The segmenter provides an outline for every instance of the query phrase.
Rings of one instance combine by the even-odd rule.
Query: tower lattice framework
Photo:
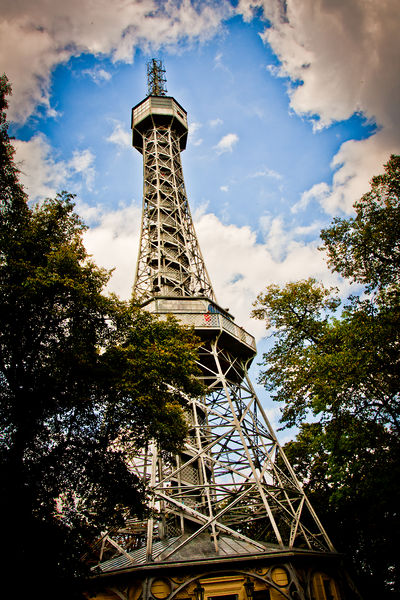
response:
[[[198,359],[202,379],[207,391],[203,398],[187,398],[186,414],[189,425],[189,435],[183,451],[171,463],[164,460],[154,443],[132,461],[132,470],[146,482],[151,493],[150,516],[144,521],[128,521],[125,528],[106,534],[99,545],[98,572],[104,575],[146,569],[153,565],[160,569],[169,565],[202,563],[214,571],[218,561],[246,561],[254,565],[262,560],[276,561],[260,576],[253,567],[243,572],[252,585],[264,576],[269,595],[264,598],[328,599],[328,592],[320,597],[312,586],[311,569],[294,567],[294,560],[323,562],[336,556],[333,546],[313,509],[280,445],[248,376],[248,368],[256,353],[254,337],[236,324],[232,315],[217,303],[196,236],[185,189],[180,152],[185,149],[188,131],[186,111],[173,98],[166,95],[155,74],[157,86],[150,87],[150,95],[132,109],[133,146],[143,155],[143,215],[134,291],[146,309],[162,318],[172,313],[182,324],[193,326],[201,342]],[[276,565],[285,563],[286,587],[281,587],[272,575]],[[182,593],[179,582],[174,584],[165,598],[188,598],[188,588]],[[140,598],[157,598],[149,583],[143,586]],[[330,599],[341,599],[337,584],[332,584]],[[153,62],[152,68],[162,72],[162,65]]]

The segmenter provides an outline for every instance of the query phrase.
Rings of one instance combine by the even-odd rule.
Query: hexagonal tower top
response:
[[[148,96],[142,101],[133,107],[131,124],[133,136],[132,137],[132,145],[141,153],[143,153],[143,134],[150,127],[157,125],[170,127],[178,135],[180,152],[186,148],[188,132],[187,113],[179,103],[172,97],[166,96],[166,83],[165,70],[160,60],[153,59],[147,63],[148,89]]]

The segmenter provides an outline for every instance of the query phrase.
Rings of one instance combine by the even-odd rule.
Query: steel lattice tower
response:
[[[109,589],[119,590],[117,596],[148,599],[201,598],[208,584],[219,577],[227,590],[227,565],[237,564],[246,600],[287,598],[329,600],[352,596],[342,591],[349,587],[344,574],[338,575],[336,553],[283,452],[248,376],[247,370],[256,352],[255,339],[235,323],[232,315],[217,304],[196,236],[185,190],[180,153],[185,149],[188,131],[186,111],[172,97],[166,96],[164,71],[161,62],[153,59],[148,66],[149,96],[132,109],[133,146],[143,155],[143,209],[141,235],[134,290],[145,308],[161,317],[172,314],[183,324],[193,326],[202,343],[199,353],[199,364],[207,393],[203,399],[187,398],[187,415],[190,431],[184,450],[172,464],[164,461],[154,444],[133,461],[132,468],[147,483],[152,494],[151,515],[145,522],[128,521],[125,529],[109,533],[102,539],[97,570],[112,581],[126,573],[136,574],[135,592],[127,592],[122,584],[109,583]],[[160,579],[160,572],[169,574]]]

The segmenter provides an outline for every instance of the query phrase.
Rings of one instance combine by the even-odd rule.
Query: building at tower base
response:
[[[310,551],[283,551],[279,549],[266,548],[264,553],[245,544],[222,538],[220,554],[211,551],[209,535],[205,534],[193,548],[187,548],[184,554],[163,561],[162,555],[165,545],[159,542],[157,546],[158,558],[152,563],[146,563],[142,552],[132,556],[134,563],[127,557],[118,561],[119,567],[111,561],[94,577],[88,588],[89,597],[99,600],[138,600],[142,599],[161,600],[311,600],[335,600],[360,598],[342,566],[340,556],[334,553],[323,554]]]

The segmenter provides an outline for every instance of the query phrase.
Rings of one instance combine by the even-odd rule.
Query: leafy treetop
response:
[[[342,276],[366,285],[369,292],[375,289],[382,290],[391,286],[399,286],[400,280],[400,156],[392,155],[389,161],[385,166],[385,172],[373,178],[371,182],[371,190],[354,203],[355,217],[347,219],[335,218],[331,226],[321,231],[321,237],[328,252],[328,264],[332,270],[339,272]]]
[[[348,555],[357,571],[361,588],[366,597],[395,598],[400,584],[400,558],[398,549],[392,542],[400,536],[400,521],[398,508],[400,501],[400,297],[399,261],[400,253],[400,156],[392,156],[386,165],[384,173],[372,179],[371,190],[355,203],[355,217],[347,219],[335,218],[331,226],[321,233],[331,269],[365,287],[359,296],[351,296],[342,307],[335,288],[328,289],[313,279],[289,283],[282,287],[270,285],[257,298],[253,315],[263,320],[271,331],[272,347],[263,356],[261,381],[277,400],[283,403],[281,422],[288,427],[296,425],[299,429],[296,439],[286,444],[285,450],[338,550]]]
[[[4,75],[0,82],[0,393],[0,468],[3,545],[7,544],[7,558],[3,563],[11,572],[16,556],[24,571],[24,579],[19,583],[21,596],[38,586],[42,598],[53,597],[55,585],[58,597],[73,598],[73,581],[84,569],[80,559],[94,539],[107,529],[122,524],[127,517],[143,515],[146,504],[146,489],[129,468],[129,457],[153,439],[166,454],[177,453],[185,438],[187,427],[183,409],[188,395],[195,396],[203,391],[197,379],[197,341],[190,330],[181,328],[175,320],[160,321],[131,302],[124,302],[103,292],[109,273],[95,265],[86,252],[81,237],[86,227],[74,211],[73,196],[65,192],[32,208],[18,178],[5,118],[6,94],[11,91]]]

